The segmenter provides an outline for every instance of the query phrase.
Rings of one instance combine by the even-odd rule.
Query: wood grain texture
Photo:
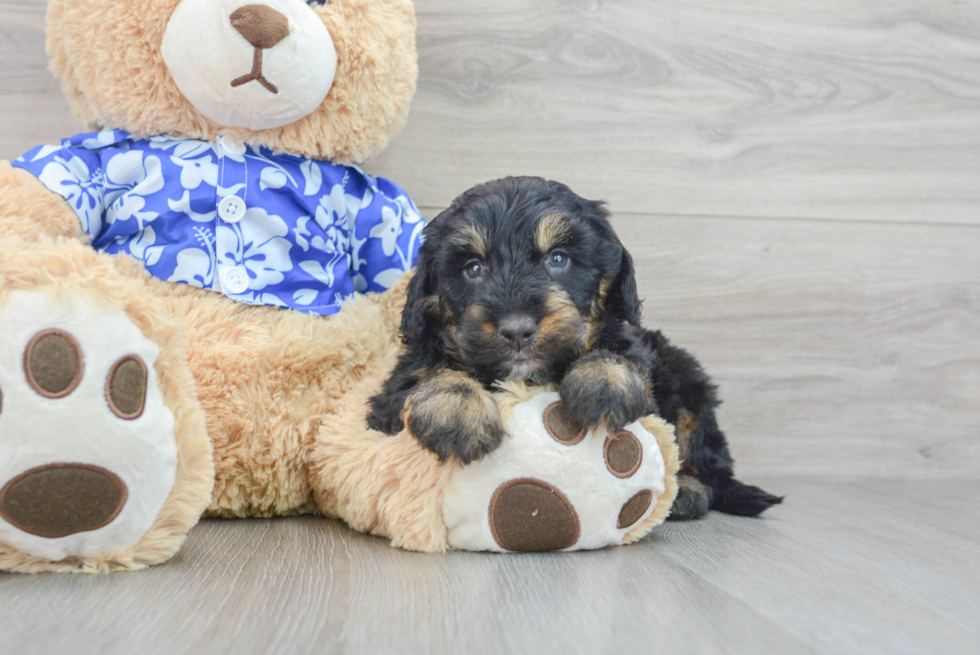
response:
[[[81,128],[70,112],[59,82],[47,69],[48,62],[45,53],[44,20],[46,3],[42,0],[0,0],[0,77],[0,130],[0,159],[14,159],[39,144],[59,143],[61,139],[79,132]]]
[[[563,180],[584,196],[607,199],[615,210],[643,213],[979,223],[980,212],[980,3],[913,0],[823,2],[814,0],[716,2],[712,0],[507,0],[488,3],[421,0],[418,4],[421,84],[406,131],[373,166],[403,183],[421,204],[442,206],[471,184],[510,174],[533,174]]]
[[[872,223],[620,215],[613,223],[633,254],[648,327],[660,328],[677,344],[694,352],[721,386],[720,422],[731,440],[740,475],[825,475],[843,477],[980,477],[980,229],[970,226],[884,225]]]
[[[316,519],[206,521],[197,528],[176,560],[146,572],[97,577],[0,575],[0,651],[7,653],[68,652],[77,654],[270,653],[594,653],[598,652],[835,654],[974,653],[978,646],[980,523],[974,510],[978,482],[829,482],[816,480],[769,480],[766,485],[789,496],[786,504],[759,521],[712,514],[704,521],[660,526],[653,536],[634,546],[566,555],[413,554],[391,548],[381,540],[354,533],[338,522]]]
[[[830,4],[816,0],[714,2],[710,0],[500,0],[490,3],[417,0],[421,77],[406,131],[368,168],[399,181],[422,206],[443,206],[472,184],[510,174],[534,174],[563,180],[584,196],[607,199],[616,210],[649,214],[793,217],[980,224],[980,5],[974,2],[910,0],[849,0]],[[39,143],[54,143],[78,130],[57,85],[45,71],[42,0],[0,0],[0,121],[11,127],[0,132],[0,157],[13,158]]]
[[[137,574],[94,577],[0,575],[0,653],[454,653],[563,652],[944,654],[980,652],[977,495],[980,471],[980,3],[945,0],[784,0],[495,0],[491,3],[417,0],[421,78],[408,126],[388,151],[367,167],[404,185],[430,218],[469,185],[507,174],[535,174],[563,180],[583,195],[609,200],[618,233],[634,254],[647,322],[696,354],[722,386],[721,422],[731,439],[740,476],[788,498],[761,521],[712,514],[702,522],[665,525],[636,547],[568,555],[420,555],[396,550],[334,522],[309,518],[269,521],[203,522],[174,562]],[[43,0],[0,0],[0,157],[9,158],[79,131],[44,58]]]
[[[963,122],[980,118],[974,48],[980,29],[969,3],[838,3],[833,12],[799,1],[768,9],[750,0],[726,4],[723,12],[704,2],[513,2],[454,4],[425,0],[418,3],[422,68],[419,93],[406,134],[374,167],[407,185],[419,201],[448,198],[472,182],[509,172],[539,172],[575,182],[582,193],[609,197],[619,231],[635,256],[649,323],[698,355],[721,384],[726,403],[720,412],[743,476],[798,473],[855,477],[980,477],[980,233],[976,226],[902,224],[929,216],[850,212],[873,202],[881,209],[957,203],[953,216],[980,218],[979,129],[960,131]],[[37,142],[52,142],[75,130],[57,84],[43,68],[43,2],[0,0],[0,53],[9,64],[0,69],[0,121],[22,127],[0,131],[0,154],[21,152]],[[805,161],[825,179],[858,185],[860,198],[831,185],[825,192],[848,211],[821,215],[875,219],[831,221],[773,218],[770,209],[732,200],[709,207],[719,180],[765,199],[812,180],[793,166],[774,178],[744,157],[753,148],[736,147],[709,169],[678,164],[714,156],[696,140],[684,142],[696,117],[720,119],[730,114],[751,125],[738,139],[808,139],[814,155]],[[692,201],[676,214],[657,214],[658,193],[622,195],[621,181],[668,168]],[[855,139],[853,130],[909,129],[901,153],[881,141]],[[778,150],[764,148],[755,156],[771,167],[788,163]],[[797,83],[779,84],[789,56],[802,76]],[[833,154],[854,163],[876,159],[859,171],[826,158]],[[641,146],[653,161],[614,157],[613,150],[634,154]],[[548,159],[547,171],[523,166],[528,157]],[[465,71],[485,61],[489,78]],[[588,149],[603,144],[606,156],[593,157]],[[689,214],[697,208],[714,210],[715,217]],[[698,74],[711,60],[715,75]],[[803,84],[821,78],[827,87]],[[946,136],[925,138],[933,128]]]

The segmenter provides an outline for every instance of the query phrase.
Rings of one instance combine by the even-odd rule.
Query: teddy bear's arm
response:
[[[78,217],[65,200],[52,192],[33,175],[24,170],[12,167],[8,161],[0,161],[0,240],[16,238],[29,242],[36,241],[41,235],[72,237],[82,235],[81,224]]]

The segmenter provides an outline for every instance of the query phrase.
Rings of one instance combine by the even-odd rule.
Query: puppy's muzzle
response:
[[[501,320],[498,327],[498,333],[507,345],[518,353],[532,345],[538,334],[538,324],[531,316],[524,314],[508,316]]]

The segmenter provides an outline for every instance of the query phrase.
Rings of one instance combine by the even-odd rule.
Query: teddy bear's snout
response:
[[[265,5],[252,4],[241,7],[233,12],[230,17],[231,24],[254,48],[252,71],[231,81],[231,87],[237,87],[255,80],[273,94],[279,94],[279,88],[268,80],[263,73],[263,50],[272,48],[288,36],[290,31],[288,18],[277,10]]]
[[[267,5],[252,4],[241,7],[233,12],[230,17],[231,25],[255,48],[264,49],[272,48],[289,35],[289,22],[287,16]]]
[[[161,46],[163,58],[179,90],[195,108],[218,125],[263,130],[283,126],[311,114],[321,106],[333,84],[338,58],[333,38],[327,28],[328,15],[317,11],[306,0],[181,0],[171,14]]]

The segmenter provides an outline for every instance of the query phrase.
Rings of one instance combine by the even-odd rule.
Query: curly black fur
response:
[[[605,421],[611,429],[618,430],[646,415],[657,413],[656,405],[647,388],[649,381],[644,371],[631,360],[608,350],[595,350],[584,355],[570,366],[560,384],[560,395],[566,411],[578,425],[595,426]]]
[[[473,381],[468,379],[460,380],[463,374],[445,371],[432,374],[416,388],[411,397],[408,426],[415,438],[425,447],[438,455],[442,462],[455,454],[464,465],[482,457],[498,447],[504,435],[502,422],[495,403],[489,393]]]
[[[579,197],[565,185],[535,177],[499,179],[473,188],[461,195],[424,230],[425,238],[402,317],[404,351],[382,392],[371,400],[370,427],[392,434],[403,429],[405,416],[425,447],[445,458],[452,454],[467,462],[495,447],[500,438],[492,412],[478,411],[480,423],[494,434],[445,430],[446,426],[460,426],[473,419],[475,403],[437,402],[438,378],[448,371],[465,373],[470,383],[489,390],[495,381],[514,378],[559,383],[566,408],[584,426],[607,422],[615,429],[651,412],[677,425],[683,463],[674,518],[697,518],[710,508],[737,515],[755,516],[783,499],[735,480],[727,442],[715,419],[716,389],[698,362],[687,352],[669,343],[661,333],[643,329],[632,259],[612,230],[604,204]],[[422,402],[437,403],[438,412],[415,412]]]

